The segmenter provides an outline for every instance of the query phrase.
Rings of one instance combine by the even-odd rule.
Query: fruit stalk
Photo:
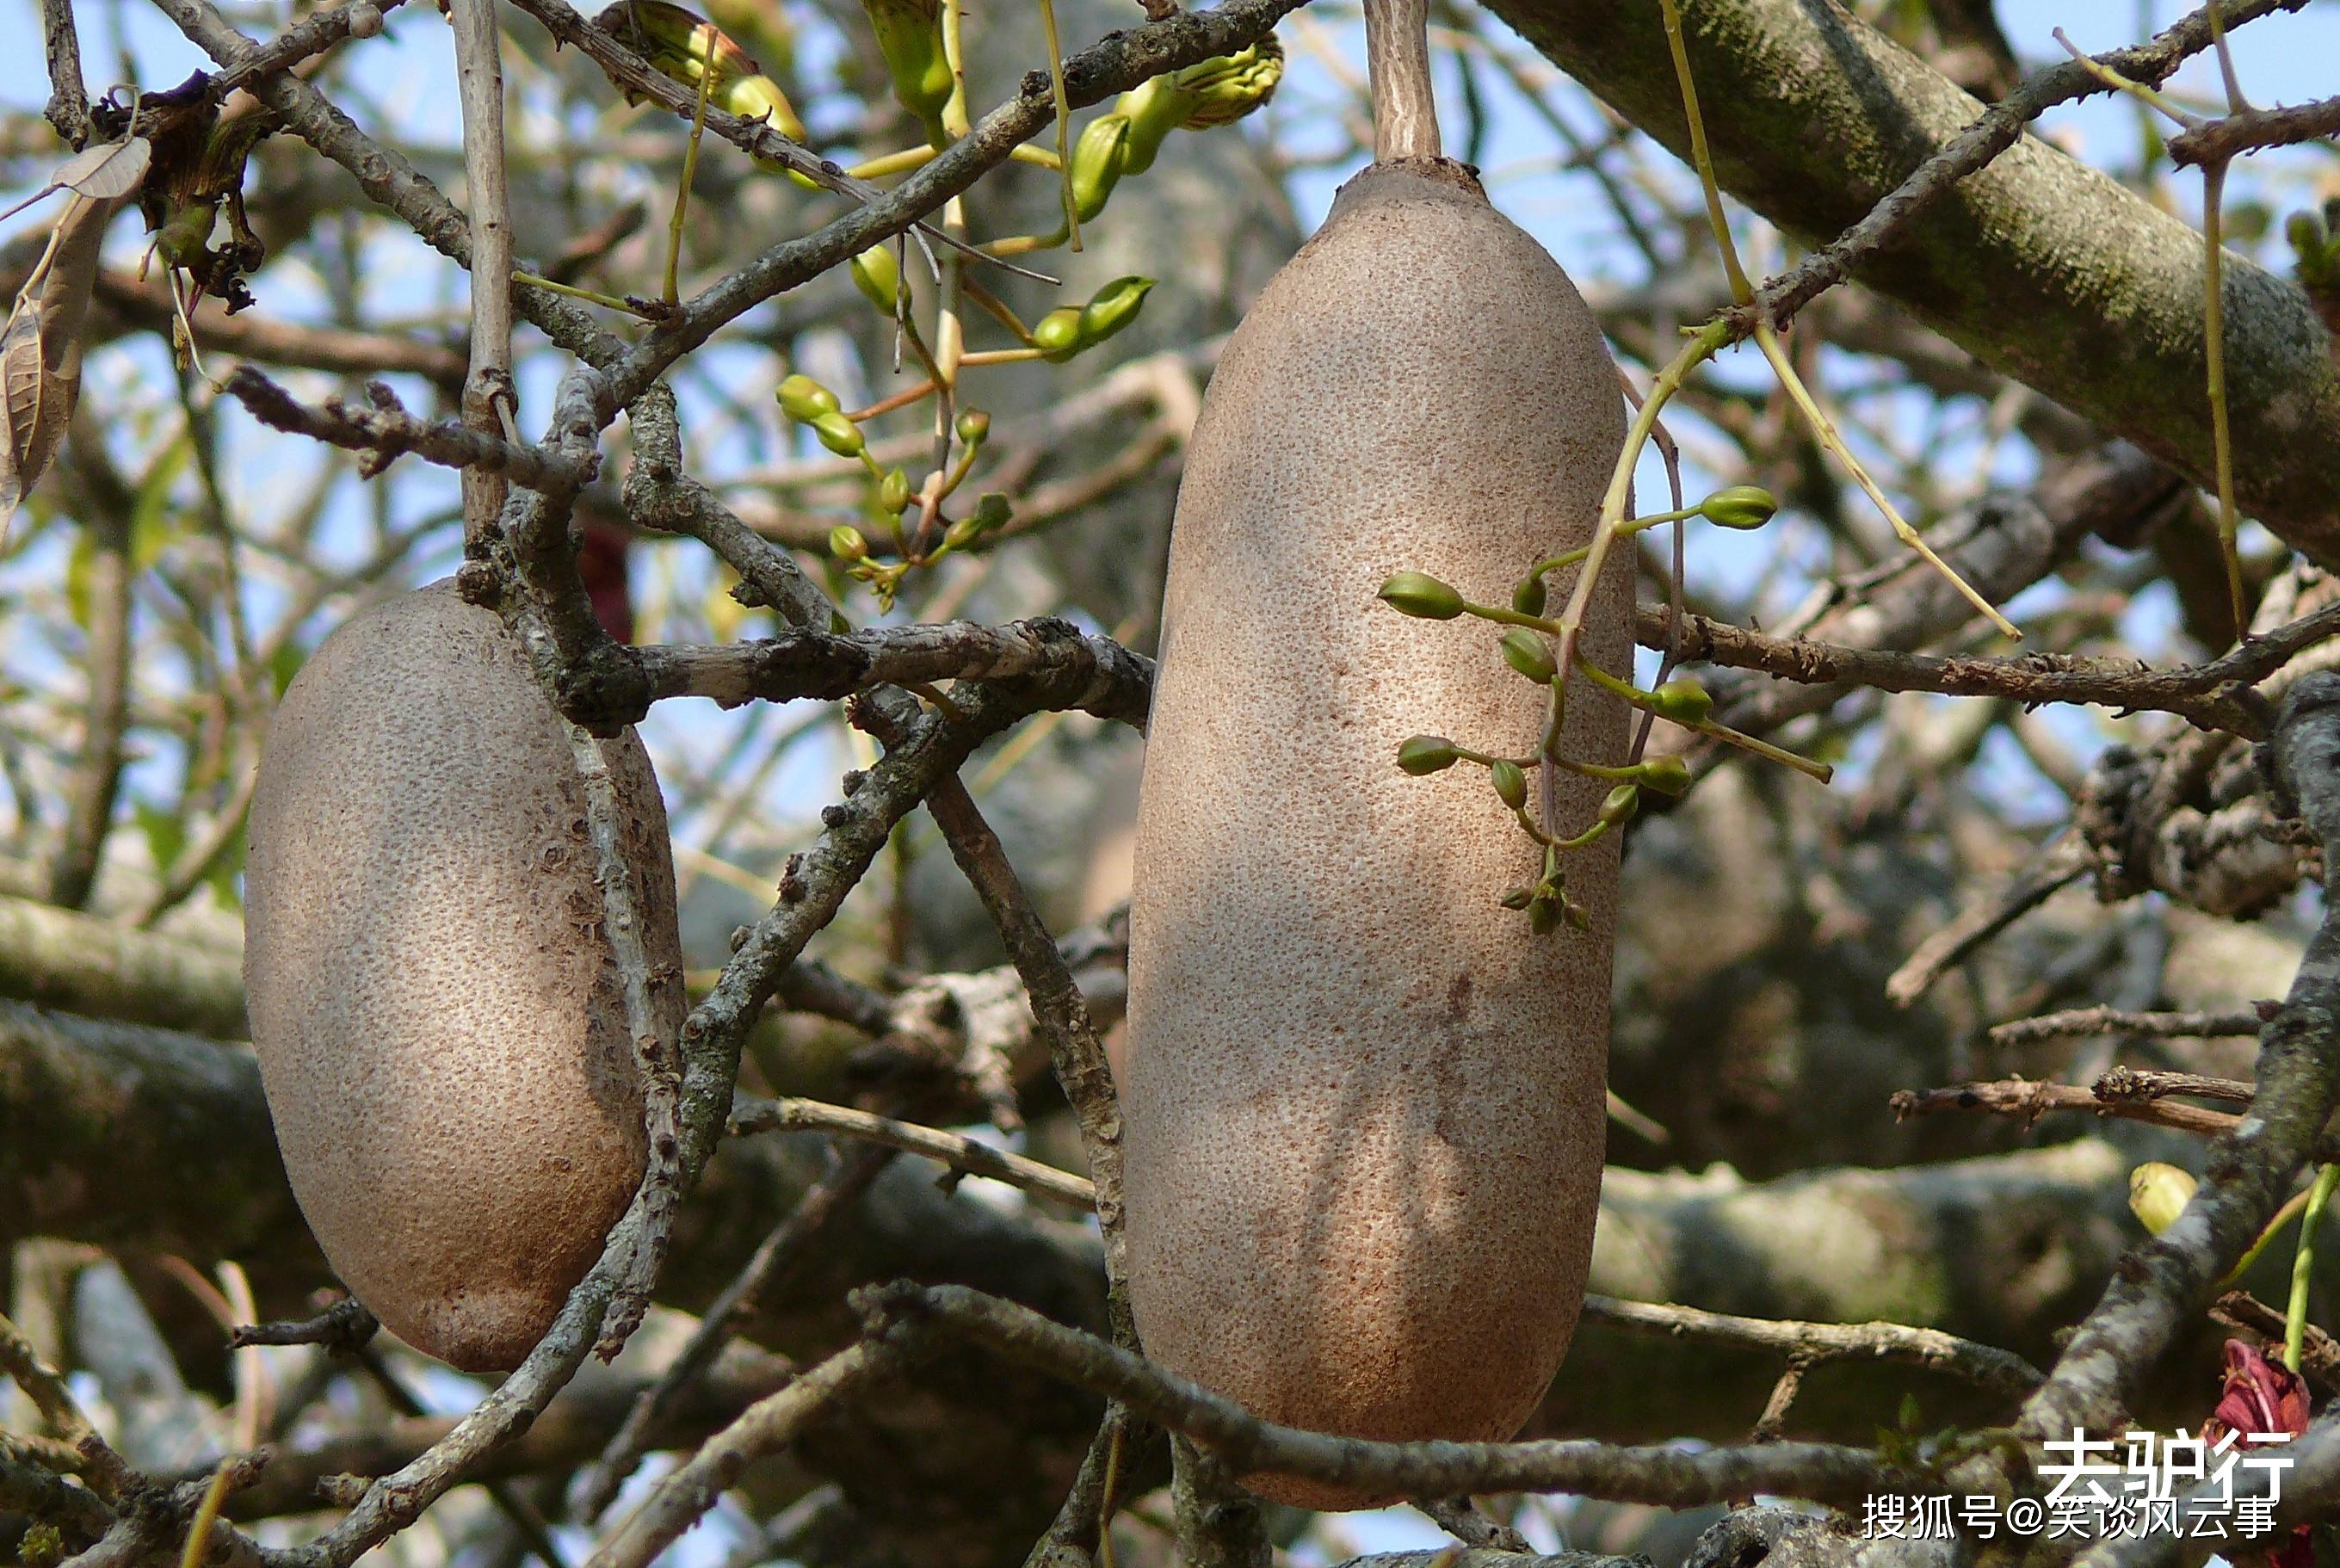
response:
[[[1364,6],[1369,74],[1373,108],[1376,164],[1442,157],[1443,150],[1433,91],[1427,31],[1428,0],[1367,0]]]

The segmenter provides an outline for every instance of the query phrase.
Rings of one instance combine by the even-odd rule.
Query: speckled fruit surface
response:
[[[1593,319],[1558,265],[1454,174],[1454,165],[1383,165],[1346,185],[1324,227],[1265,290],[1218,362],[1178,496],[1135,856],[1124,1106],[1131,1293],[1146,1354],[1281,1424],[1384,1440],[1509,1438],[1536,1404],[1564,1354],[1582,1297],[1604,1151],[1604,1087],[1617,860],[1614,835],[1566,862],[1593,928],[1538,937],[1497,898],[1541,872],[1541,852],[1513,824],[1476,766],[1409,778],[1393,762],[1403,739],[1425,731],[1499,754],[1532,755],[1545,715],[1544,691],[1505,668],[1487,622],[1408,620],[1374,599],[1392,572],[1429,571],[1479,602],[1502,603],[1532,561],[1589,538],[1624,431],[1620,383]],[[1628,551],[1604,576],[1584,649],[1610,670],[1630,670]],[[1584,688],[1571,694],[1570,755],[1615,762],[1627,744],[1624,705]],[[1360,1507],[1383,1500],[1272,1475],[1245,1484],[1307,1507]],[[1606,786],[1562,774],[1556,821],[1572,833],[1591,823]]]
[[[253,1041],[292,1186],[313,1232],[342,1280],[401,1338],[467,1371],[509,1370],[548,1328],[638,1185],[644,1163],[641,1101],[571,746],[502,620],[441,582],[364,611],[330,636],[289,686],[268,738],[249,826],[245,971]],[[619,794],[662,1027],[679,1029],[684,1003],[667,821],[649,759],[631,731],[602,744]]]

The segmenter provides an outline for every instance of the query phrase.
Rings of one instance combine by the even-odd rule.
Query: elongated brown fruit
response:
[[[1497,898],[1542,873],[1542,858],[1472,764],[1413,779],[1393,759],[1405,737],[1432,731],[1500,755],[1533,756],[1546,715],[1545,691],[1503,665],[1486,621],[1407,620],[1374,599],[1395,571],[1428,571],[1478,602],[1502,603],[1534,561],[1587,540],[1624,433],[1620,384],[1594,321],[1562,270],[1452,163],[1419,160],[1375,165],[1344,186],[1324,227],[1265,290],[1220,359],[1189,453],[1178,502],[1135,852],[1125,1110],[1129,1274],[1145,1351],[1276,1423],[1382,1440],[1509,1438],[1538,1402],[1568,1345],[1584,1288],[1603,1156],[1605,1065],[1617,861],[1614,834],[1564,860],[1591,928],[1539,936]],[[1625,747],[1625,707],[1577,680],[1569,703],[1568,755],[1613,763]],[[1615,558],[1596,595],[1583,650],[1611,671],[1628,669],[1628,572]],[[1282,1476],[1245,1478],[1266,1496],[1324,1509],[1386,1501]],[[1591,823],[1605,785],[1561,774],[1553,825],[1571,834]]]
[[[253,1037],[290,1179],[309,1224],[342,1279],[395,1334],[469,1372],[511,1369],[548,1329],[639,1183],[645,1165],[642,1104],[573,749],[504,621],[440,582],[364,612],[331,635],[290,685],[269,735],[250,819],[245,969]],[[649,759],[631,731],[601,746],[615,784],[661,1031],[672,1040],[684,1006],[667,821]]]

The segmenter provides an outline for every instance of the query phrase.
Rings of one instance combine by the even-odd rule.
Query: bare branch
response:
[[[2266,1003],[2248,1010],[2227,1012],[2135,1012],[2107,1007],[2094,1007],[2056,1012],[1999,1024],[1990,1028],[1988,1038],[1994,1047],[2012,1048],[2063,1038],[2113,1035],[2166,1038],[2256,1036],[2277,1004]]]
[[[1143,728],[1152,690],[1153,661],[1103,637],[1084,635],[1069,620],[1049,617],[993,628],[961,622],[882,628],[845,635],[810,630],[791,630],[773,639],[717,647],[647,647],[636,650],[654,700],[683,696],[709,697],[729,707],[749,700],[835,700],[879,685],[908,686],[947,680],[977,680],[1029,678],[1062,697],[1049,704]]]
[[[1940,1482],[1898,1470],[1868,1452],[1824,1444],[1792,1443],[1689,1452],[1676,1447],[1625,1448],[1588,1442],[1383,1444],[1304,1432],[1264,1423],[1240,1406],[1120,1348],[1015,1305],[959,1286],[922,1287],[904,1283],[858,1293],[856,1300],[874,1330],[927,1324],[1118,1401],[1148,1419],[1205,1446],[1236,1473],[1275,1472],[1361,1491],[1417,1495],[1554,1490],[1679,1509],[1759,1493],[1771,1493],[1841,1505],[1882,1492],[1919,1494],[1942,1490]]]
[[[1695,614],[1683,615],[1680,659],[1756,670],[1802,683],[1835,683],[1886,691],[1924,691],[1998,698],[2027,703],[2069,702],[2094,704],[2123,712],[2154,710],[2176,713],[2200,728],[2221,729],[2256,740],[2266,736],[2270,708],[2250,688],[2306,649],[2340,633],[2340,601],[2264,636],[2247,639],[2228,654],[2202,665],[2157,671],[2137,661],[2045,652],[2010,659],[1949,657],[1855,648],[1765,635]],[[1641,607],[1637,635],[1646,647],[1663,647],[1662,611]]]
[[[435,249],[468,270],[472,264],[468,221],[409,160],[374,142],[315,88],[290,72],[279,70],[251,84],[253,94],[283,116],[289,128],[321,154],[349,170],[369,198],[398,216]],[[612,362],[624,352],[624,345],[578,307],[538,290],[528,290],[515,300],[516,309],[560,345],[591,363]],[[195,45],[231,71],[252,65],[261,47],[228,24],[207,0],[155,0],[157,5]]]
[[[2340,1018],[2340,916],[2328,914],[2304,957],[2283,1008],[2263,1030],[2251,1112],[2214,1149],[2196,1194],[2172,1226],[2132,1255],[2026,1408],[2018,1431],[2029,1441],[2068,1434],[2073,1428],[2108,1425],[2125,1405],[2130,1388],[2151,1366],[2284,1201],[2340,1097],[2340,1041],[2335,1041],[2335,1018]],[[2287,690],[2266,755],[2273,789],[2285,809],[2295,809],[2325,845],[2340,844],[2340,674],[2316,672],[2302,677]]]
[[[360,471],[372,478],[408,452],[452,469],[494,472],[531,489],[567,483],[580,484],[591,477],[590,464],[582,468],[564,455],[518,444],[451,421],[425,422],[411,414],[385,382],[369,384],[370,408],[352,408],[337,395],[314,407],[304,404],[249,364],[237,366],[227,378],[223,390],[240,400],[263,425],[369,454]]]
[[[1587,1297],[1582,1315],[1589,1320],[1679,1337],[1772,1351],[1810,1366],[1834,1360],[1869,1359],[1899,1361],[1959,1376],[1986,1388],[2020,1397],[2030,1394],[2042,1381],[2038,1368],[2011,1353],[1936,1331],[1882,1322],[1849,1325],[1731,1316],[1678,1305],[1647,1304],[1595,1295]]]
[[[730,1125],[735,1136],[774,1131],[818,1131],[861,1139],[935,1159],[966,1174],[987,1177],[1086,1208],[1095,1207],[1095,1185],[1083,1177],[957,1134],[897,1120],[851,1107],[798,1098],[747,1103],[735,1109]]]
[[[516,434],[517,389],[513,377],[511,275],[514,266],[511,202],[507,174],[500,25],[494,0],[450,0],[461,109],[471,257],[470,362],[461,402],[462,423],[490,440]],[[495,524],[507,495],[502,471],[474,463],[461,471],[466,541],[476,541]]]
[[[2235,1115],[2154,1099],[2108,1099],[2097,1091],[2078,1086],[2018,1078],[1897,1092],[1889,1102],[1897,1119],[1942,1113],[1973,1112],[2001,1116],[2029,1123],[2050,1112],[2084,1110],[2211,1137],[2230,1135],[2244,1118]]]
[[[91,132],[90,110],[72,0],[42,0],[45,58],[53,90],[44,114],[59,136],[78,151],[86,143]]]
[[[1782,328],[1802,306],[1875,257],[1906,230],[1916,217],[1958,182],[1980,170],[2018,141],[2026,126],[2052,106],[2107,92],[2103,76],[2077,60],[2067,60],[2033,74],[1921,164],[1854,225],[1787,273],[1764,283],[1751,303],[1730,313],[1749,334],[1759,319]],[[2196,10],[2147,43],[2106,52],[2092,58],[2095,65],[2134,81],[2158,85],[2188,58],[2211,46],[2214,34],[2206,10]],[[2297,9],[2295,0],[2242,0],[2227,5],[2221,20],[2231,28],[2280,11]]]
[[[608,1508],[646,1453],[653,1434],[671,1424],[673,1414],[692,1384],[708,1371],[754,1305],[793,1268],[837,1216],[859,1200],[891,1156],[881,1150],[860,1149],[806,1196],[771,1232],[700,1319],[690,1336],[657,1379],[636,1398],[627,1417],[580,1480],[576,1513],[590,1521]]]
[[[2169,139],[2168,151],[2174,163],[2215,167],[2244,153],[2340,135],[2340,95],[2301,105],[2269,109],[2250,109],[2186,131]]]
[[[755,1405],[702,1446],[695,1456],[668,1477],[589,1561],[586,1568],[643,1568],[693,1525],[739,1478],[750,1460],[786,1446],[809,1424],[836,1404],[858,1395],[905,1364],[909,1357],[902,1345],[873,1338],[850,1346]]]

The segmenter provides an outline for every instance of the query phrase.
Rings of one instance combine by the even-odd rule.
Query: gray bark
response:
[[[2206,485],[2213,475],[2202,330],[2204,247],[2196,232],[2077,161],[2029,136],[1921,213],[1904,237],[1856,275],[2000,372],[2027,382]],[[1849,227],[1984,109],[1948,79],[1834,5],[1800,0],[1709,0],[1684,9],[1687,43],[1719,180],[1728,191],[1800,239],[1823,243]],[[2229,389],[2241,502],[2279,535],[2327,564],[2340,561],[2340,383],[2327,332],[2299,289],[2230,254],[2225,263]],[[1679,94],[1657,7],[1588,0],[1491,0],[1492,11],[1617,111],[1679,154],[1688,148]]]

